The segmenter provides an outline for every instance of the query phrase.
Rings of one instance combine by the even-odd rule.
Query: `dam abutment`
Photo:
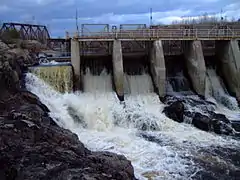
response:
[[[80,64],[81,66],[80,49],[80,43],[79,41],[75,39],[71,39],[71,63],[73,67],[73,71],[74,75],[73,78],[74,86],[73,84],[74,90],[80,90],[81,82],[81,71]]]
[[[185,41],[184,44],[184,54],[186,61],[187,70],[190,78],[192,82],[193,87],[196,92],[197,93],[202,96],[205,96],[205,89],[206,73],[206,69],[204,57],[202,47],[201,41],[197,41]]]

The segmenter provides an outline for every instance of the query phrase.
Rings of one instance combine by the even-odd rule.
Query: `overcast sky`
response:
[[[93,23],[122,24],[130,23],[149,24],[149,13],[151,7],[153,11],[153,23],[156,24],[162,23],[167,24],[174,20],[179,20],[183,17],[189,16],[192,17],[204,14],[204,13],[221,15],[221,8],[224,16],[231,18],[234,17],[239,20],[240,16],[240,0],[0,0],[0,22],[18,22],[43,24],[48,26],[52,36],[63,36],[66,30],[73,32],[75,28],[75,23],[76,9],[78,9],[78,18],[79,26],[83,23]]]

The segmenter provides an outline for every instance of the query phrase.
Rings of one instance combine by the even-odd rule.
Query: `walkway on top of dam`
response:
[[[109,26],[105,25],[108,28],[97,30],[88,29],[83,26],[81,32],[68,34],[68,38],[72,37],[81,41],[112,41],[116,39],[123,41],[140,41],[163,40],[231,40],[233,39],[240,40],[240,22],[231,26],[227,25],[207,25],[209,26],[197,25],[192,27],[188,26],[173,25],[167,26],[160,26],[148,28],[144,27],[139,28],[131,30],[127,29],[120,28],[119,30],[115,29],[109,30]]]

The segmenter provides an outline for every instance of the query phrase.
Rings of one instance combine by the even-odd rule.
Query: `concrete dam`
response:
[[[133,76],[146,75],[149,80],[149,89],[162,97],[169,93],[168,91],[176,85],[176,75],[182,73],[189,89],[200,96],[205,97],[208,83],[207,84],[208,69],[211,68],[215,69],[216,73],[220,78],[229,93],[240,100],[239,60],[240,62],[239,40],[240,34],[239,29],[239,24],[230,24],[226,25],[214,25],[210,26],[196,25],[194,27],[178,26],[174,25],[170,26],[161,26],[158,28],[148,29],[144,26],[137,30],[125,30],[121,24],[119,31],[113,30],[109,32],[109,25],[105,25],[104,29],[108,31],[98,32],[92,32],[83,25],[81,35],[78,34],[70,38],[68,33],[66,40],[58,40],[60,43],[60,50],[67,51],[70,56],[69,60],[73,68],[73,79],[74,83],[66,90],[69,92],[71,88],[84,91],[84,76],[87,72],[93,75],[100,75],[103,71],[111,77],[112,88],[117,94],[120,100],[124,100],[124,94],[131,93],[129,79]],[[138,87],[139,92],[143,86]],[[61,59],[55,58],[58,62]]]
[[[74,83],[75,89],[82,90],[84,89],[81,76],[85,71],[87,67],[93,75],[99,75],[104,69],[112,76],[113,88],[116,92],[121,100],[123,100],[125,89],[128,87],[124,87],[126,76],[147,74],[150,78],[153,84],[155,92],[161,97],[163,97],[168,93],[166,85],[168,80],[171,80],[176,72],[183,72],[188,79],[191,89],[198,94],[205,97],[206,88],[207,70],[210,67],[215,68],[220,77],[222,78],[229,92],[235,96],[239,97],[240,80],[239,75],[239,68],[240,54],[238,41],[236,40],[215,41],[215,48],[213,50],[212,54],[205,54],[203,50],[203,41],[197,40],[191,40],[181,41],[181,45],[183,46],[183,52],[176,55],[166,55],[163,44],[165,40],[146,41],[147,51],[144,53],[135,53],[133,54],[125,53],[122,46],[126,41],[116,40],[109,42],[112,52],[110,55],[96,56],[93,55],[89,56],[80,55],[80,41],[77,39],[71,39],[71,61],[74,72]]]

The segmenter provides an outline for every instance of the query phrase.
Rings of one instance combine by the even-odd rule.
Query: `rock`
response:
[[[46,49],[46,47],[41,43],[35,40],[23,40],[21,43],[21,48],[27,49],[29,50],[33,50],[37,52],[39,52],[43,49]]]
[[[33,56],[27,49],[15,48],[14,49],[8,50],[8,52],[13,53],[20,62],[23,63],[24,66],[29,66],[33,65],[37,63],[37,61],[36,57],[33,57]]]
[[[164,108],[163,112],[167,115],[166,116],[174,120],[175,121],[179,122],[183,122],[184,121],[183,117],[184,113],[184,103],[183,105],[182,101],[176,101],[174,102],[168,106]]]
[[[226,123],[230,123],[230,122],[225,115],[213,112],[210,113],[212,119],[215,119]]]
[[[44,105],[36,95],[28,91],[24,90],[21,90],[19,91],[22,98],[32,104],[35,104],[42,108],[44,112],[50,112],[48,108]]]
[[[200,113],[196,113],[192,121],[192,124],[196,127],[202,130],[207,131],[212,131],[216,133],[217,134],[222,134],[229,135],[233,133],[233,130],[230,122],[226,117],[225,115],[219,114],[212,112],[211,113],[209,116],[204,115]]]
[[[231,122],[233,129],[239,133],[240,133],[240,121],[238,120],[234,121],[231,121]]]
[[[211,124],[212,126],[213,131],[218,134],[222,134],[229,135],[233,133],[233,131],[232,126],[230,122],[225,115],[217,113],[212,112],[211,111],[210,116],[212,120]]]
[[[48,125],[41,124],[36,124],[29,116],[27,121],[21,118],[13,119],[9,117],[2,120],[3,121],[0,125],[0,172],[0,179],[7,179],[11,177],[15,179],[64,179],[119,179],[134,180],[133,168],[130,161],[129,161],[123,156],[105,152],[92,152],[86,149],[82,143],[78,140],[77,136],[68,131],[63,129],[58,126],[50,124]]]
[[[0,39],[0,52],[4,52],[10,49],[9,46],[2,41]]]
[[[208,116],[204,115],[203,115],[200,113],[195,113],[195,116],[193,117],[192,124],[196,127],[202,130],[206,131],[210,131],[211,129],[211,120]]]

